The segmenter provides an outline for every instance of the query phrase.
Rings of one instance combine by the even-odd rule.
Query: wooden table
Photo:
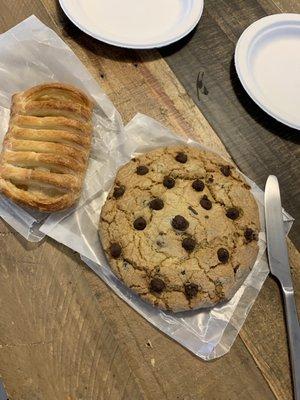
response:
[[[69,250],[49,239],[38,246],[26,243],[4,223],[0,222],[0,372],[11,400],[102,400],[177,399],[181,400],[292,399],[292,393],[284,322],[280,293],[276,283],[269,278],[263,288],[246,322],[229,354],[212,362],[203,362],[154,328],[123,302]],[[218,136],[221,127],[214,125],[217,133],[212,128],[165,61],[157,51],[136,52],[118,49],[99,43],[79,31],[64,16],[55,0],[0,0],[0,31],[5,31],[33,13],[59,34],[67,42],[108,94],[127,123],[138,111],[150,115],[179,133],[189,135],[226,155],[226,150]],[[257,7],[270,13],[278,6],[285,10],[296,10],[296,0],[256,0],[234,1],[243,13],[243,3],[253,9]],[[289,247],[298,304],[300,304],[300,256],[290,242]],[[238,21],[228,17],[227,21],[218,20],[219,25],[234,42]],[[225,7],[228,2],[206,0],[211,13],[222,3]],[[146,345],[149,340],[153,346]],[[245,118],[246,111],[241,110]]]

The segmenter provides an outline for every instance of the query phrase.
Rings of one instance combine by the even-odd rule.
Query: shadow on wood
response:
[[[143,62],[152,61],[160,58],[159,52],[148,50],[133,50],[125,48],[122,48],[110,45],[95,39],[82,31],[75,25],[71,21],[65,14],[59,4],[58,0],[56,2],[57,14],[61,25],[63,29],[63,35],[69,37],[73,38],[78,43],[87,50],[98,56],[113,60],[119,60],[123,62],[132,62],[136,67],[141,60],[139,54],[139,53],[143,53]]]
[[[178,41],[162,48],[160,49],[160,53],[165,57],[172,55],[179,51],[188,44],[195,34],[197,30],[197,29],[198,24],[190,33]]]

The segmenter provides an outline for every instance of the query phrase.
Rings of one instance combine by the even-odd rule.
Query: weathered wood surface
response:
[[[292,399],[284,323],[279,290],[273,280],[268,279],[262,291],[230,353],[221,359],[208,363],[201,361],[151,326],[121,300],[96,276],[81,263],[77,255],[48,238],[38,247],[26,244],[2,222],[0,223],[0,373],[12,400],[59,399],[65,400],[128,399],[178,399],[183,400],[222,399]],[[54,0],[31,0],[6,2],[2,0],[0,4],[0,27],[2,32],[33,13],[62,36],[98,80],[127,122],[138,111],[146,113],[171,127],[179,133],[193,136],[207,145],[226,154],[226,150],[217,136],[164,61],[156,51],[136,52],[118,49],[99,43],[80,32],[64,17]],[[299,255],[291,245],[291,252],[298,303],[300,300],[300,266]],[[153,348],[146,345],[149,339]]]
[[[250,0],[246,1],[240,0],[223,1],[206,0],[204,14],[196,30],[180,42],[161,50],[163,55],[175,74],[209,122],[216,131],[238,166],[263,189],[268,175],[273,174],[277,175],[282,188],[282,198],[285,209],[293,215],[296,220],[290,235],[296,246],[300,250],[300,156],[300,138],[299,131],[290,128],[278,122],[263,111],[252,101],[243,88],[236,73],[233,58],[236,43],[246,27],[260,18],[269,14],[284,12],[300,12],[300,2],[296,0]]]

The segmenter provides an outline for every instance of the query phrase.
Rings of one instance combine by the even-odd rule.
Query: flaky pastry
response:
[[[11,116],[8,130],[4,139],[2,152],[0,156],[0,191],[16,202],[43,211],[52,212],[68,208],[73,205],[80,196],[88,161],[91,144],[93,103],[84,93],[72,86],[60,83],[46,83],[16,94],[12,96]]]

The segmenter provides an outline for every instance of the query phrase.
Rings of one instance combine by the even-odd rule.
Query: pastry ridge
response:
[[[45,83],[16,94],[12,96],[11,116],[8,130],[4,139],[2,151],[0,155],[0,191],[15,202],[43,211],[52,212],[62,210],[73,205],[80,196],[89,156],[92,134],[92,122],[93,102],[81,91],[73,86],[61,83]]]

